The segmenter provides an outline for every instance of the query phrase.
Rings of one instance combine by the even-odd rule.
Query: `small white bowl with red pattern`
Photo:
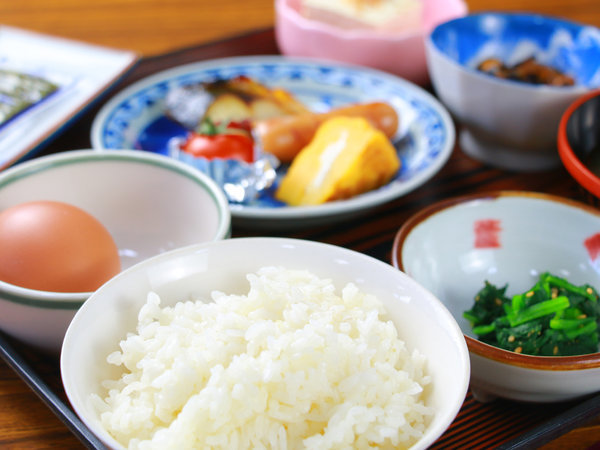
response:
[[[473,194],[444,200],[425,208],[407,220],[396,234],[392,254],[392,263],[434,294],[449,309],[463,331],[469,350],[471,362],[471,389],[477,400],[486,401],[499,397],[528,402],[550,402],[574,399],[600,390],[600,353],[572,356],[535,356],[517,353],[489,345],[478,340],[463,312],[473,307],[475,296],[487,281],[498,287],[508,286],[506,293],[510,296],[526,291],[534,285],[542,273],[549,272],[576,285],[588,284],[600,289],[600,211],[585,204],[553,195],[520,191],[498,191]]]

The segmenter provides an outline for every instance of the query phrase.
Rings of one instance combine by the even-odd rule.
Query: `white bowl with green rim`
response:
[[[117,245],[123,270],[145,259],[173,249],[200,243],[225,239],[231,236],[231,217],[226,198],[218,186],[207,176],[185,164],[164,156],[129,150],[108,153],[85,149],[49,155],[24,162],[0,173],[0,210],[29,201],[50,200],[65,202],[80,208],[89,213],[107,228]],[[67,328],[74,314],[92,292],[69,293],[49,292],[20,287],[0,280],[0,330],[25,343],[40,349],[55,353],[59,351]]]

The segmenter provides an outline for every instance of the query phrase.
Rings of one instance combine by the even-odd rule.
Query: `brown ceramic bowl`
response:
[[[486,280],[499,287],[507,285],[507,296],[524,292],[533,286],[542,272],[549,272],[579,285],[587,283],[598,289],[600,285],[600,212],[590,206],[559,197],[529,192],[502,191],[451,198],[432,205],[411,217],[400,229],[395,238],[392,254],[392,264],[409,275],[439,298],[455,317],[467,341],[472,365],[471,384],[474,395],[481,400],[503,397],[519,401],[550,402],[571,399],[600,390],[600,353],[575,356],[532,356],[501,349],[479,341],[472,332],[470,323],[462,313],[472,307],[475,296]]]

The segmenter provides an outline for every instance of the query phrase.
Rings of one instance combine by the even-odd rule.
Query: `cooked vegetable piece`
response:
[[[497,330],[496,337],[497,341],[502,348],[520,353],[531,354],[535,354],[538,348],[545,344],[547,338],[543,333],[544,326],[541,320],[536,320],[529,323],[523,324],[510,328],[506,328],[502,327]]]
[[[276,87],[269,87],[255,80],[245,76],[239,76],[228,79],[221,79],[203,84],[204,89],[213,96],[213,100],[206,111],[204,118],[208,118],[216,122],[232,120],[261,120],[275,117],[309,112],[308,108],[285,89]]]
[[[473,332],[482,341],[495,346],[518,353],[547,356],[561,356],[593,353],[598,351],[598,322],[600,318],[600,304],[596,290],[589,285],[577,286],[564,279],[548,273],[543,273],[533,287],[524,293],[517,294],[509,298],[505,294],[507,286],[499,288],[486,281],[484,287],[477,293],[473,307],[462,314],[473,325]]]
[[[215,124],[208,120],[205,120],[198,129],[199,132],[190,132],[186,140],[183,144],[181,148],[184,152],[194,155],[196,157],[202,157],[208,159],[236,159],[250,163],[254,161],[254,143],[249,133],[243,123],[232,122],[224,126]]]
[[[488,74],[501,78],[514,80],[532,84],[542,84],[556,86],[571,86],[575,84],[575,80],[571,76],[567,75],[555,68],[537,62],[534,57],[530,57],[512,66],[508,66],[498,59],[494,58],[490,58],[483,61],[477,65],[477,69]]]
[[[165,100],[165,114],[169,117],[191,130],[196,130],[207,119],[215,123],[223,123],[232,121],[255,120],[264,120],[269,118],[311,112],[308,108],[290,92],[283,88],[277,87],[270,87],[246,76],[235,76],[231,78],[197,83],[184,84],[168,90]]]
[[[514,310],[507,314],[508,321],[511,327],[514,327],[548,315],[554,313],[561,311],[569,307],[569,299],[565,296],[561,296],[550,300],[546,300],[518,310]]]
[[[471,310],[465,312],[464,317],[468,319],[471,323],[478,324],[488,324],[498,317],[505,314],[504,305],[511,300],[504,294],[508,286],[506,286],[499,288],[486,281],[484,287],[475,297],[475,303]]]

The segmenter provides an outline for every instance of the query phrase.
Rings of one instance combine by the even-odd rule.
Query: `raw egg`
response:
[[[25,288],[55,292],[92,292],[122,269],[117,246],[107,229],[95,218],[84,210],[66,203],[54,201],[32,201],[13,206],[0,212],[0,280]]]

